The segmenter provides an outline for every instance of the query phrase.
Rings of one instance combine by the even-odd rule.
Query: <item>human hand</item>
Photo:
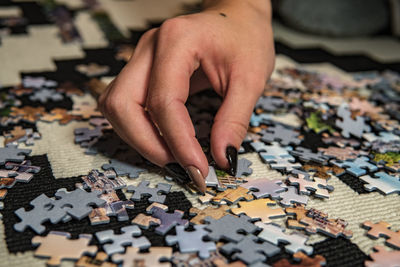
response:
[[[204,3],[205,9],[199,13],[172,18],[164,22],[160,28],[152,29],[145,33],[140,40],[131,59],[99,98],[99,107],[120,137],[150,161],[160,166],[175,162],[184,167],[187,173],[201,191],[205,191],[204,177],[208,174],[208,162],[195,136],[195,132],[187,110],[184,104],[190,94],[212,87],[224,100],[215,117],[211,132],[211,150],[213,158],[220,167],[226,169],[235,167],[229,165],[226,155],[227,147],[231,158],[240,146],[246,134],[249,121],[255,104],[262,93],[266,82],[274,68],[274,51],[271,24],[271,11],[269,0],[211,0]]]

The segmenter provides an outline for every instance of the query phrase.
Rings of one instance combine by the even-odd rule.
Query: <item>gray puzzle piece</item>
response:
[[[101,137],[103,135],[102,128],[103,127],[97,127],[92,129],[88,128],[77,128],[74,130],[75,138],[74,140],[76,144],[77,143],[87,142],[95,138]]]
[[[27,211],[23,208],[16,210],[15,213],[22,221],[14,225],[14,229],[19,232],[23,232],[28,226],[30,228],[38,234],[42,234],[46,228],[42,224],[45,222],[49,221],[54,224],[59,222],[66,216],[66,211],[55,204],[56,201],[52,199],[47,197],[44,193],[40,195],[29,203],[35,207],[31,210]]]
[[[130,178],[135,178],[139,177],[140,173],[146,172],[147,170],[146,169],[135,166],[130,163],[122,161],[115,159],[111,159],[109,164],[104,164],[102,165],[102,169],[106,170],[113,169],[116,173],[119,176],[126,175]]]
[[[386,173],[382,172],[380,172],[373,174],[378,177],[376,178],[372,178],[372,177],[368,175],[360,177],[360,179],[367,183],[364,186],[366,190],[371,191],[378,190],[384,193],[385,194],[389,194],[396,193],[400,194],[400,178],[398,177],[392,176]]]
[[[263,152],[263,151],[268,155],[276,157],[285,156],[291,155],[288,153],[293,149],[290,147],[283,147],[276,142],[272,142],[271,145],[266,145],[265,143],[261,142],[252,142],[250,144],[255,151],[259,152]]]
[[[143,236],[135,239],[135,236],[141,236],[141,231],[139,227],[135,225],[130,226],[126,226],[121,228],[121,234],[114,234],[114,230],[109,230],[98,232],[95,234],[101,245],[102,244],[112,242],[112,244],[107,244],[103,245],[103,249],[109,256],[116,253],[124,253],[125,249],[124,246],[129,246],[136,247],[142,249],[150,248],[151,244],[147,238]]]
[[[105,205],[106,201],[100,198],[102,191],[87,192],[84,190],[78,188],[73,191],[69,192],[64,188],[58,190],[55,194],[56,198],[57,198],[56,205],[66,210],[69,215],[79,220],[80,220],[89,215],[93,208],[89,205],[95,205],[100,206]]]
[[[211,241],[203,241],[203,238],[209,233],[204,229],[206,225],[195,225],[194,227],[195,231],[191,231],[189,232],[184,230],[184,226],[176,226],[175,228],[176,232],[176,236],[170,235],[166,237],[166,241],[169,246],[173,245],[178,243],[180,252],[183,253],[187,253],[198,252],[200,258],[205,259],[210,257],[210,251],[215,251],[216,247],[215,243]]]
[[[210,232],[207,236],[212,240],[217,241],[222,240],[226,240],[236,242],[242,240],[245,236],[238,232],[253,233],[257,230],[257,227],[248,220],[252,220],[247,216],[243,215],[238,217],[231,215],[225,215],[225,216],[217,220],[213,218],[208,216],[203,220],[209,225],[206,225],[205,229]]]
[[[235,177],[237,177],[242,178],[240,177],[251,175],[253,171],[251,168],[249,168],[253,163],[249,160],[245,158],[242,158],[238,160],[238,162],[237,169]]]
[[[341,133],[343,137],[348,138],[349,138],[351,134],[360,138],[361,138],[364,132],[368,132],[372,129],[366,124],[365,125],[365,120],[363,117],[357,116],[355,120],[351,117],[351,112],[348,108],[348,104],[344,103],[338,108],[337,115],[343,120],[336,120],[335,125],[341,129],[343,129]]]
[[[259,233],[258,237],[263,240],[273,243],[274,245],[278,245],[280,242],[289,243],[285,246],[285,250],[290,253],[293,254],[297,252],[302,251],[309,255],[313,254],[313,247],[305,244],[308,240],[308,236],[297,233],[286,234],[283,229],[278,226],[271,224],[265,224],[261,222],[257,222],[256,225],[262,229],[264,229]]]
[[[272,156],[265,152],[262,152],[259,154],[263,161],[269,164],[269,165],[272,169],[281,170],[289,172],[302,167],[301,163],[295,162],[295,158],[290,155],[276,156]]]
[[[209,166],[209,171],[207,176],[205,180],[206,186],[211,187],[215,187],[220,188],[222,187],[218,179],[216,174],[215,169],[213,166]]]
[[[271,112],[273,112],[280,108],[284,107],[286,103],[283,99],[279,98],[269,97],[260,97],[257,103],[256,104],[256,108],[261,108],[266,111]]]
[[[159,226],[155,228],[156,233],[163,235],[164,235],[176,225],[180,225],[185,227],[188,225],[189,221],[182,218],[184,214],[183,212],[179,210],[175,210],[174,213],[168,213],[164,210],[161,208],[155,206],[154,205],[149,212],[153,215],[151,216],[160,220],[160,224]]]
[[[8,146],[0,148],[0,165],[2,165],[6,163],[7,161],[18,162],[22,162],[25,158],[25,156],[31,153],[31,150],[29,149],[18,149],[17,146],[12,145],[8,145]]]
[[[270,143],[271,142],[278,141],[281,145],[285,145],[286,146],[290,144],[299,145],[302,141],[299,137],[299,133],[291,129],[286,128],[279,124],[275,126],[268,127],[268,129],[262,131],[262,136],[261,141]]]
[[[316,153],[313,152],[309,149],[302,147],[297,147],[295,151],[290,151],[290,154],[296,157],[305,162],[309,162],[312,161],[321,164],[325,165],[326,164],[329,157],[325,156],[324,154],[320,152]]]
[[[134,193],[131,198],[131,199],[135,201],[139,201],[140,200],[142,196],[149,196],[151,197],[147,200],[150,202],[155,202],[164,203],[167,196],[159,194],[161,193],[168,194],[171,188],[170,184],[160,183],[154,188],[152,188],[148,187],[149,183],[151,182],[147,181],[143,181],[137,186],[135,186],[131,185],[127,187],[127,192],[134,192]]]
[[[40,90],[35,92],[28,98],[32,101],[39,101],[44,104],[48,102],[48,100],[56,101],[60,101],[63,100],[63,95],[55,90],[53,89],[42,89]]]
[[[354,160],[347,160],[342,162],[338,161],[334,161],[332,162],[333,164],[342,168],[345,168],[347,172],[354,176],[358,177],[367,173],[367,169],[372,172],[378,170],[377,166],[373,164],[368,162],[370,160],[368,157],[362,156],[363,157],[359,157]]]
[[[235,253],[232,255],[232,259],[236,260],[237,259],[242,261],[247,264],[253,264],[257,262],[264,261],[268,257],[274,256],[280,252],[280,248],[279,247],[267,242],[262,243],[258,243],[258,237],[251,235],[246,235],[242,240],[237,243],[229,243],[225,245],[220,248],[222,252],[229,254]]]
[[[57,86],[57,82],[52,80],[48,80],[44,77],[36,77],[26,76],[22,79],[22,83],[25,88],[32,88],[51,87],[55,87]]]
[[[286,191],[285,187],[281,186],[282,184],[282,180],[277,179],[273,180],[265,179],[255,179],[243,184],[240,186],[252,191],[254,191],[252,193],[257,199],[262,198],[269,197],[272,199],[278,199],[280,195],[279,193]]]
[[[280,196],[280,201],[278,202],[284,206],[288,207],[295,203],[306,205],[307,205],[308,200],[308,196],[304,195],[301,195],[297,193],[297,188],[292,186],[289,186],[287,191],[280,193],[279,198]]]

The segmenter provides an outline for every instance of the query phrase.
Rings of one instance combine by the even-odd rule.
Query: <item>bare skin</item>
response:
[[[215,118],[211,133],[211,149],[214,160],[222,168],[229,168],[225,153],[226,147],[230,145],[238,149],[246,134],[249,121],[255,104],[262,93],[264,86],[274,67],[274,52],[271,22],[271,8],[269,0],[204,0],[204,10],[199,13],[176,17],[165,21],[160,28],[151,29],[142,36],[131,59],[99,99],[99,107],[121,138],[145,157],[157,165],[162,166],[172,162],[177,162],[185,169],[201,191],[205,189],[204,177],[208,175],[208,162],[195,136],[195,132],[187,110],[184,105],[189,95],[211,87],[223,98],[223,102]]]

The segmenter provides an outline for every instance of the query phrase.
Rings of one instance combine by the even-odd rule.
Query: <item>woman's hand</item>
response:
[[[238,149],[246,134],[249,120],[255,104],[262,93],[266,82],[274,68],[274,51],[271,24],[271,10],[269,0],[211,0],[204,3],[205,8],[202,12],[170,19],[164,22],[160,28],[152,29],[145,33],[139,42],[131,59],[118,76],[99,98],[99,107],[121,138],[145,157],[157,165],[164,166],[169,163],[176,162],[182,166],[201,191],[205,191],[204,177],[208,174],[208,162],[195,136],[195,131],[185,105],[188,95],[211,87],[223,98],[223,102],[214,120],[211,132],[211,149],[214,160],[220,167],[228,169],[229,165],[226,156],[226,149],[230,146]]]

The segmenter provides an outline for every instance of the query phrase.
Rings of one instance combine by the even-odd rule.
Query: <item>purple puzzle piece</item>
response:
[[[164,235],[175,226],[177,225],[181,225],[186,227],[188,224],[188,220],[182,219],[184,212],[183,212],[179,210],[175,210],[174,213],[168,213],[161,208],[157,207],[152,207],[150,211],[150,212],[154,218],[160,219],[161,223],[160,224],[155,230],[158,234]]]

